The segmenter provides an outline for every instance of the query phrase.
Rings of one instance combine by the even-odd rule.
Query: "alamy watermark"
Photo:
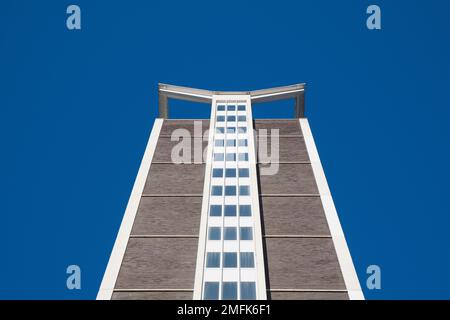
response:
[[[251,142],[246,138],[240,138],[238,133],[229,138],[224,141],[220,138],[221,144],[218,146],[224,146],[228,145],[227,149],[232,146],[231,152],[235,153],[238,160],[242,154],[250,152],[250,143],[254,143],[256,153],[255,156],[257,162],[263,165],[260,170],[260,175],[274,175],[278,173],[280,156],[279,153],[279,129],[271,129],[269,134],[267,129],[261,129],[257,131],[254,130],[255,141]],[[207,155],[208,145],[203,149],[203,142],[208,142],[209,138],[209,130],[203,131],[201,119],[194,121],[194,129],[193,136],[187,128],[179,128],[174,130],[171,135],[171,141],[179,142],[171,148],[171,162],[175,164],[183,164],[202,163],[208,161]],[[215,144],[219,139],[216,138],[211,142]],[[245,151],[239,152],[241,147],[245,147]],[[242,158],[246,158],[244,155]]]
[[[366,272],[369,275],[366,281],[366,287],[370,290],[380,290],[381,288],[381,268],[377,265],[371,265],[367,267]]]
[[[69,265],[66,270],[66,272],[69,276],[67,277],[66,284],[67,289],[72,290],[80,290],[81,288],[81,268],[77,265]]]
[[[66,10],[66,13],[70,15],[66,18],[66,27],[70,30],[80,30],[81,28],[81,10],[79,6],[77,5],[69,5]]]
[[[371,5],[367,7],[366,13],[369,15],[366,21],[366,25],[369,30],[380,30],[381,28],[381,10],[379,6],[377,5]]]

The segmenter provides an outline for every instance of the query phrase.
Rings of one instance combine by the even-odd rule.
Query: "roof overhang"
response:
[[[295,118],[304,118],[304,97],[305,85],[304,83],[251,91],[214,91],[166,84],[158,83],[159,111],[159,118],[168,118],[168,99],[173,99],[203,103],[211,103],[214,95],[249,95],[251,99],[252,104],[280,100],[291,99],[295,99]]]

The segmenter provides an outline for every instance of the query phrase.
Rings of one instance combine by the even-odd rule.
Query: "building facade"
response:
[[[160,84],[159,89],[159,117],[155,122],[97,298],[102,299],[205,299],[220,300],[311,299],[360,299],[364,298],[324,174],[308,122],[304,115],[304,84],[246,92],[217,92]],[[211,104],[211,119],[185,120],[168,119],[168,99],[180,99]],[[295,103],[295,119],[253,119],[252,104],[279,99],[292,99]]]

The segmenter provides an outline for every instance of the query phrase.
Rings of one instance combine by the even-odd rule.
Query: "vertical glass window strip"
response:
[[[207,300],[218,300],[219,298],[219,282],[205,282],[204,291],[204,299]]]
[[[245,300],[255,300],[256,298],[256,287],[255,282],[241,282],[240,285],[240,299]]]
[[[207,254],[206,267],[209,268],[220,268],[220,252],[208,252]]]
[[[216,197],[209,206],[209,217],[227,217],[225,218],[210,218],[212,225],[208,222],[207,233],[207,240],[212,242],[207,248],[213,251],[205,252],[204,269],[208,273],[207,280],[203,284],[203,299],[219,300],[256,299],[256,282],[242,282],[240,273],[236,272],[240,269],[230,270],[224,279],[222,268],[243,268],[247,269],[246,273],[253,274],[256,268],[254,243],[249,241],[254,241],[253,226],[242,226],[238,217],[252,217],[252,204],[240,204],[241,202],[248,203],[249,198],[240,199],[236,196],[250,196],[250,188],[248,180],[232,179],[237,177],[242,178],[249,178],[249,155],[253,148],[249,148],[248,138],[252,138],[253,132],[247,136],[247,119],[246,113],[247,105],[234,101],[229,104],[223,100],[221,104],[217,104],[217,114],[211,120],[216,122],[214,132],[221,135],[216,135],[212,148],[213,161],[222,163],[212,164],[217,168],[212,168],[210,173],[212,178],[216,178],[211,186],[211,196]],[[240,240],[248,242],[243,243],[237,242],[226,242],[226,246],[221,241],[235,241]],[[241,220],[247,225],[252,219],[245,218]],[[222,196],[235,198],[217,198]],[[248,248],[241,252],[241,248]],[[235,135],[237,133],[246,135]],[[246,147],[240,149],[236,147]]]
[[[254,260],[254,256],[253,252],[240,252],[240,267],[243,268],[253,268],[255,267]]]
[[[225,300],[237,300],[237,282],[223,282],[222,287],[222,299]]]
[[[235,227],[225,227],[224,230],[224,240],[237,240],[237,228]]]
[[[223,267],[226,268],[236,268],[237,266],[237,253],[235,252],[224,252],[223,255]]]

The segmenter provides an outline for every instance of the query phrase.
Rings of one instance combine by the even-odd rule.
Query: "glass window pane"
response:
[[[223,253],[223,267],[226,268],[236,268],[237,266],[237,253],[235,252],[227,252]]]
[[[241,282],[240,285],[241,297],[239,297],[243,300],[255,300],[256,298],[256,287],[255,282]]]
[[[231,121],[229,122],[233,121],[236,121],[236,116],[227,116],[227,121]]]
[[[223,147],[224,145],[224,140],[222,139],[217,139],[219,140],[215,140],[215,146],[219,147]]]
[[[220,111],[225,111],[225,105],[218,105],[217,110]]]
[[[246,121],[246,116],[238,116],[238,121]]]
[[[227,140],[226,146],[228,147],[232,147],[236,146],[236,140]]]
[[[211,205],[210,208],[210,216],[221,216],[222,214],[222,206],[220,205]]]
[[[225,195],[228,196],[232,196],[236,195],[236,186],[225,186]]]
[[[239,161],[248,161],[248,153],[239,153]]]
[[[239,169],[239,177],[249,177],[249,169],[247,168],[243,168]]]
[[[236,110],[236,106],[234,105],[228,105],[227,108],[228,111],[235,111]]]
[[[223,282],[222,287],[222,300],[237,300],[237,282]]]
[[[211,240],[220,240],[221,238],[221,228],[219,227],[209,227],[208,239]],[[242,237],[242,227],[241,229],[241,239]]]
[[[251,205],[239,205],[239,208],[240,216],[251,216]]]
[[[204,299],[207,300],[218,300],[219,298],[219,282],[205,282],[204,293]]]
[[[222,194],[222,186],[212,186],[212,190],[211,194],[214,196],[221,196]]]
[[[238,133],[246,133],[247,132],[247,128],[245,127],[239,127],[238,129]]]
[[[235,133],[236,132],[236,128],[234,127],[227,127],[227,133]]]
[[[227,216],[236,216],[236,212],[237,210],[236,205],[225,205],[224,211],[224,215]]]
[[[240,186],[239,189],[239,195],[246,196],[250,195],[250,193],[249,186]]]
[[[236,161],[236,154],[234,153],[227,153],[226,156],[226,161]]]
[[[224,230],[224,240],[237,240],[237,228],[235,227],[225,227]]]
[[[252,229],[252,227],[241,227],[240,230],[240,240],[253,240]],[[242,217],[242,213],[241,211],[241,215]]]
[[[206,267],[209,268],[219,268],[220,266],[220,253],[218,252],[208,252],[207,254],[206,263]]]
[[[238,105],[238,111],[245,111],[245,105]]]
[[[217,161],[224,161],[224,154],[222,153],[214,153],[214,160]]]
[[[236,177],[236,169],[232,168],[230,169],[226,169],[225,174],[226,172],[226,177]]]
[[[254,268],[254,256],[253,252],[241,252],[240,255],[240,264],[241,268]]]
[[[225,121],[225,116],[217,116],[217,122],[221,122]]]
[[[238,146],[244,146],[244,147],[248,146],[247,139],[240,139],[238,142]]]
[[[213,177],[223,177],[223,169],[219,168],[214,168],[213,171]]]
[[[224,133],[225,132],[225,128],[223,127],[216,127],[216,133]]]

